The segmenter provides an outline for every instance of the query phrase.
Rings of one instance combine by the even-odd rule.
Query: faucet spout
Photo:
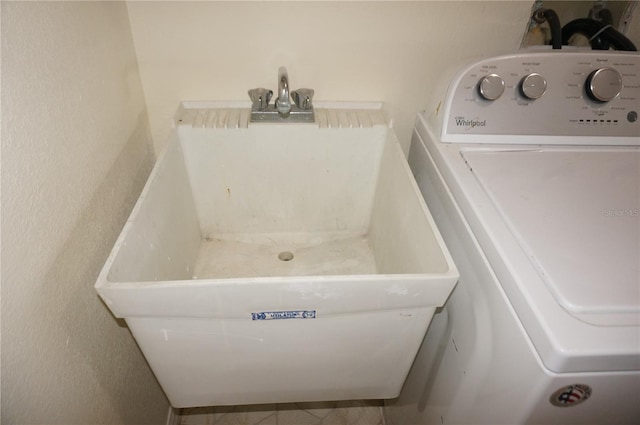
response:
[[[275,106],[279,114],[284,117],[288,116],[292,108],[290,100],[289,86],[288,75],[286,67],[281,66],[278,71],[278,96],[275,102]]]
[[[265,88],[255,88],[248,91],[252,104],[250,118],[250,122],[293,123],[315,123],[315,116],[312,101],[314,90],[306,88],[302,88],[292,91],[289,84],[288,73],[286,67],[282,66],[278,70],[278,83],[277,92],[274,97],[276,98],[274,104],[269,104],[273,92]]]

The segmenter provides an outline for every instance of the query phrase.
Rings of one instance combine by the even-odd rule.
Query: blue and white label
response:
[[[268,320],[291,319],[316,319],[316,310],[295,310],[293,311],[281,311],[265,312],[251,313],[252,317],[252,320]]]

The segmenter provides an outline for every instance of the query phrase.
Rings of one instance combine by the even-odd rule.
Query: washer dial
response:
[[[587,95],[593,100],[600,102],[607,102],[613,100],[620,93],[622,86],[622,79],[620,74],[614,68],[600,68],[589,75],[586,81],[585,86]]]
[[[537,73],[530,73],[523,78],[520,82],[520,92],[525,98],[533,100],[538,99],[545,93],[547,87],[547,83],[545,78],[541,75]]]
[[[487,100],[493,101],[498,99],[504,93],[505,87],[505,83],[503,79],[499,75],[495,74],[490,74],[485,76],[479,81],[478,90],[481,97]]]

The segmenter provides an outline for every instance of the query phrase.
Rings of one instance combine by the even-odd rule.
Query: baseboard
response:
[[[180,418],[179,409],[176,409],[170,406],[167,418],[166,425],[178,425],[180,420]]]

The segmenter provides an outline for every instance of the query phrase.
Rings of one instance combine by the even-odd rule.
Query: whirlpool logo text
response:
[[[455,122],[457,127],[464,127],[465,130],[469,130],[478,127],[486,127],[486,120],[480,120],[479,118],[469,119],[460,116],[455,118]]]

